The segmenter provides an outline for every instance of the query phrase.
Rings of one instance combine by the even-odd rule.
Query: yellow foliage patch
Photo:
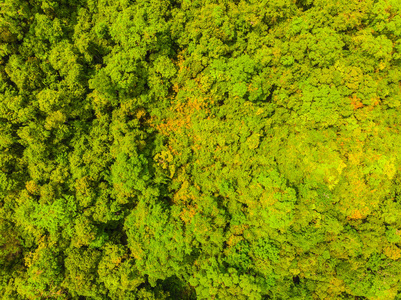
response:
[[[401,249],[399,249],[396,245],[392,244],[386,247],[385,247],[383,251],[386,256],[393,260],[398,260],[401,256]]]
[[[197,209],[197,205],[193,206],[191,206],[187,208],[184,208],[182,212],[180,213],[180,217],[182,221],[186,224],[190,223],[193,218],[196,214],[198,210]]]
[[[356,209],[352,211],[352,212],[348,217],[348,219],[352,219],[356,220],[358,219],[362,219],[366,218],[367,212],[370,210],[366,207],[362,209]]]
[[[356,109],[360,108],[364,107],[363,103],[359,100],[362,100],[358,98],[354,95],[351,99],[351,105],[352,105],[354,110],[358,110]]]
[[[26,183],[26,188],[29,193],[34,195],[38,194],[40,190],[39,189],[38,185],[32,180],[27,182]]]

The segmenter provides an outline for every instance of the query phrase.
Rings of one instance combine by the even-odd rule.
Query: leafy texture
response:
[[[401,300],[401,116],[401,2],[397,0],[156,0],[69,0],[1,0],[0,5],[0,293],[3,299],[121,299],[348,299]]]

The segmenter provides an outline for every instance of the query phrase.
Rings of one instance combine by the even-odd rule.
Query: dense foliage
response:
[[[401,299],[401,47],[401,0],[0,0],[0,293],[2,299],[119,299],[357,299],[390,300]]]

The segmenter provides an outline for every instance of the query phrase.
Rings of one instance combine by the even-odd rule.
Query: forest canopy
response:
[[[280,300],[339,299],[401,300],[401,53],[401,0],[24,0],[0,0],[0,292],[2,300],[65,299],[79,300],[192,299]]]

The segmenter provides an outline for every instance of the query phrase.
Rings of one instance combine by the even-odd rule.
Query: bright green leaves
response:
[[[74,248],[66,252],[67,256],[65,259],[65,278],[63,284],[64,287],[68,289],[69,293],[73,296],[81,296],[90,297],[94,299],[102,299],[105,292],[105,287],[97,283],[97,277],[98,279],[97,271],[98,265],[101,258],[101,252],[94,249],[78,249]]]
[[[341,57],[342,48],[344,44],[341,39],[341,36],[334,31],[327,28],[320,28],[312,31],[312,35],[311,35],[305,39],[308,44],[308,48],[310,49],[308,57],[311,60],[312,66],[326,67],[334,64],[335,61]]]
[[[337,146],[332,140],[330,147],[324,141],[329,141],[334,134],[330,129],[319,132],[312,129],[309,131],[304,130],[290,135],[289,139],[283,143],[287,146],[279,148],[278,158],[279,170],[291,182],[297,182],[297,184],[306,179],[310,179],[323,184],[327,184],[330,189],[334,188],[339,181],[346,165],[340,154],[335,150]],[[296,167],[301,166],[302,173]]]
[[[98,72],[94,78],[89,81],[89,84],[90,88],[96,89],[98,91],[108,99],[115,99],[116,97],[116,93],[114,85],[110,78],[104,69],[103,69]]]
[[[118,199],[122,197],[133,197],[139,194],[144,194],[148,183],[150,179],[150,176],[147,170],[147,162],[146,158],[142,155],[136,156],[135,154],[131,156],[124,153],[120,153],[117,157],[115,162],[111,168],[111,182],[116,190]]]
[[[165,56],[170,54],[169,44],[171,43],[169,37],[166,33],[167,26],[164,18],[167,13],[166,8],[167,3],[161,2],[149,4],[140,3],[126,7],[121,11],[117,11],[115,7],[106,7],[113,12],[104,12],[108,16],[101,17],[102,23],[96,27],[97,34],[108,31],[112,40],[120,47],[115,47],[111,53],[104,57],[105,66],[96,74],[91,83],[93,88],[112,98],[120,96],[125,97],[137,97],[148,92],[145,88],[146,85],[155,90],[154,94],[159,94],[162,81],[150,76],[149,83],[147,82],[150,68],[149,62],[157,60],[149,51],[159,52],[163,54],[156,63],[156,72],[160,72],[160,66]],[[170,62],[170,67],[165,66],[161,67],[166,71],[162,71],[169,79],[172,75]],[[108,26],[105,20],[105,18],[115,18],[108,20]]]
[[[155,71],[160,74],[163,78],[170,79],[176,74],[176,70],[174,64],[168,58],[164,56],[161,56],[155,60]]]
[[[248,55],[245,55],[227,60],[213,60],[209,68],[207,73],[210,73],[215,82],[215,87],[219,93],[228,93],[229,96],[234,98],[237,97],[246,99],[249,97],[253,100],[260,100],[263,92],[262,85],[263,84],[261,78],[252,78],[251,74],[255,73],[258,68],[255,60]]]
[[[23,198],[23,204],[18,207],[15,212],[18,217],[18,224],[28,229],[28,231],[38,231],[42,233],[47,232],[54,239],[65,229],[68,231],[72,221],[77,214],[75,200],[73,196],[65,195],[64,197],[56,199],[49,203],[37,203],[30,197]]]
[[[39,60],[35,58],[31,58],[26,60],[22,57],[18,55],[12,55],[9,60],[5,68],[5,72],[6,72],[10,79],[16,86],[20,92],[24,90],[29,91],[42,87],[42,78],[43,74],[41,69],[39,65]]]
[[[330,242],[331,255],[335,257],[340,258],[356,257],[362,254],[363,246],[361,239],[356,231],[350,228],[344,231],[340,238],[334,241]]]
[[[372,34],[368,32],[364,34],[361,31],[360,35],[354,36],[352,46],[359,50],[358,55],[361,51],[366,57],[368,65],[377,70],[383,70],[388,64],[391,61],[392,57],[393,48],[394,46],[392,41],[388,39],[385,35],[381,35],[376,37]]]
[[[39,108],[43,111],[47,113],[50,113],[64,106],[66,101],[61,97],[60,93],[54,90],[48,89],[43,89],[43,90],[39,92],[37,96]]]
[[[251,259],[249,256],[250,248],[249,243],[242,241],[227,249],[225,262],[236,269],[237,270],[242,273],[248,271],[252,264],[251,263]]]
[[[306,18],[298,17],[294,17],[292,20],[291,24],[290,22],[290,27],[289,34],[291,34],[291,36],[296,36],[302,33],[304,34],[307,32],[305,31],[309,29],[308,22],[308,21]]]
[[[57,299],[64,299],[63,294],[65,290],[61,286],[64,276],[64,271],[62,265],[62,260],[60,256],[60,250],[56,248],[54,243],[49,243],[42,239],[39,243],[39,247],[35,250],[29,253],[25,258],[26,272],[24,277],[16,279],[15,283],[18,294],[28,299],[36,299],[40,297],[47,297]]]
[[[239,273],[235,268],[218,268],[220,262],[214,258],[211,258],[199,265],[198,269],[193,276],[189,278],[189,283],[196,288],[197,298],[202,299],[209,299],[214,297],[228,299],[262,299],[261,294],[266,292],[274,283],[274,278],[256,277],[251,275]]]
[[[391,226],[386,232],[386,236],[388,241],[391,243],[399,243],[401,241],[400,230],[397,229]]]
[[[383,254],[375,253],[366,261],[360,261],[359,264],[355,263],[353,265],[345,262],[339,265],[337,270],[342,274],[341,277],[348,286],[352,293],[366,295],[367,297],[383,299],[389,297],[394,298],[395,294],[389,290],[393,289],[394,290],[398,281],[396,274],[400,274],[397,270],[397,264],[387,260]]]
[[[270,241],[266,239],[261,239],[252,244],[252,255],[257,259],[259,259],[265,261],[277,262],[279,258],[279,249]]]
[[[296,200],[296,195],[294,190],[286,186],[286,181],[276,172],[274,171],[267,174],[261,174],[257,179],[257,183],[263,187],[262,195],[260,201],[261,205],[260,214],[261,220],[265,221],[265,224],[273,228],[284,228],[290,225],[293,217],[293,211]]]
[[[327,127],[333,125],[337,123],[339,118],[338,111],[342,103],[342,98],[340,92],[336,88],[332,88],[327,85],[319,85],[319,87],[314,87],[309,85],[305,85],[302,89],[302,105],[299,109],[300,118],[302,123],[305,124],[316,123],[322,126]]]
[[[0,194],[3,198],[4,197],[8,194],[8,192],[12,191],[15,186],[16,182],[9,177],[5,172],[1,171],[0,172]]]
[[[77,218],[76,217],[75,222],[74,231],[72,239],[72,245],[76,247],[87,246],[96,239],[96,232],[97,231],[96,227],[92,224],[91,225],[91,220],[85,217],[86,216],[81,216]]]
[[[124,47],[132,47],[135,45],[139,45],[142,51],[150,48],[161,47],[160,41],[155,34],[162,32],[166,29],[166,23],[163,19],[167,12],[168,3],[166,1],[147,3],[147,1],[143,1],[143,2],[124,8],[121,13],[117,14],[115,21],[114,19],[110,30],[110,34],[115,41],[120,43]]]
[[[232,87],[232,94],[233,97],[237,96],[242,97],[246,94],[247,90],[247,86],[249,81],[249,75],[254,72],[255,65],[254,61],[248,56],[242,56],[228,62],[227,67],[230,71],[229,75]]]
[[[58,71],[60,75],[64,77],[66,85],[72,89],[81,85],[81,82],[83,74],[83,67],[79,61],[79,57],[76,53],[76,50],[74,46],[67,42],[62,42],[52,49],[49,55],[49,61],[54,69]]]
[[[0,293],[7,299],[205,299],[337,299],[361,297],[377,300],[395,300],[399,289],[401,211],[399,135],[401,93],[400,86],[400,4],[398,0],[196,1],[142,0],[34,1],[4,0],[0,8]]]
[[[63,31],[64,27],[61,20],[57,18],[53,20],[48,16],[41,14],[36,14],[34,23],[32,25],[33,36],[42,41],[47,41],[51,44],[55,44],[58,42],[60,42],[64,34]],[[47,54],[43,53],[36,53],[37,56],[41,58],[45,58]],[[35,47],[34,45],[30,45],[30,47]],[[48,49],[44,49],[45,51]]]
[[[261,275],[263,277],[273,279],[275,278],[274,273],[276,263],[279,263],[280,252],[278,247],[273,243],[273,241],[266,238],[260,238],[257,240],[253,241],[250,251],[248,254],[252,259],[252,267],[256,273]]]
[[[99,263],[97,272],[100,279],[99,281],[103,283],[109,292],[110,298],[121,299],[131,299],[137,295],[138,295],[138,287],[146,281],[144,277],[140,276],[134,265],[134,259],[128,257],[127,249],[121,245],[107,244],[105,246],[103,255],[101,260]]]
[[[70,222],[76,212],[74,208],[74,198],[70,196],[66,198],[62,199],[58,199],[50,205],[39,205],[32,214],[33,224],[34,225],[47,230],[53,235],[58,229],[62,228]]]
[[[0,58],[1,60],[8,55],[16,52],[16,47],[15,43],[23,40],[26,31],[29,23],[28,19],[31,18],[31,14],[29,6],[26,2],[22,1],[7,0],[2,2],[0,10],[0,44]]]
[[[12,228],[12,224],[7,223],[2,215],[0,222],[0,267],[5,271],[11,266],[13,265],[15,259],[18,259],[20,256],[22,251],[22,247],[21,243],[18,239],[15,229],[16,228]]]
[[[175,274],[180,274],[182,269],[185,265],[184,260],[191,253],[190,242],[186,237],[186,234],[182,231],[181,222],[170,215],[169,210],[164,206],[160,204],[149,204],[141,200],[134,211],[127,217],[125,224],[125,229],[127,233],[128,241],[128,246],[135,260],[135,265],[142,275],[148,275],[149,282],[152,286],[156,286],[156,281],[160,279],[165,279]]]

